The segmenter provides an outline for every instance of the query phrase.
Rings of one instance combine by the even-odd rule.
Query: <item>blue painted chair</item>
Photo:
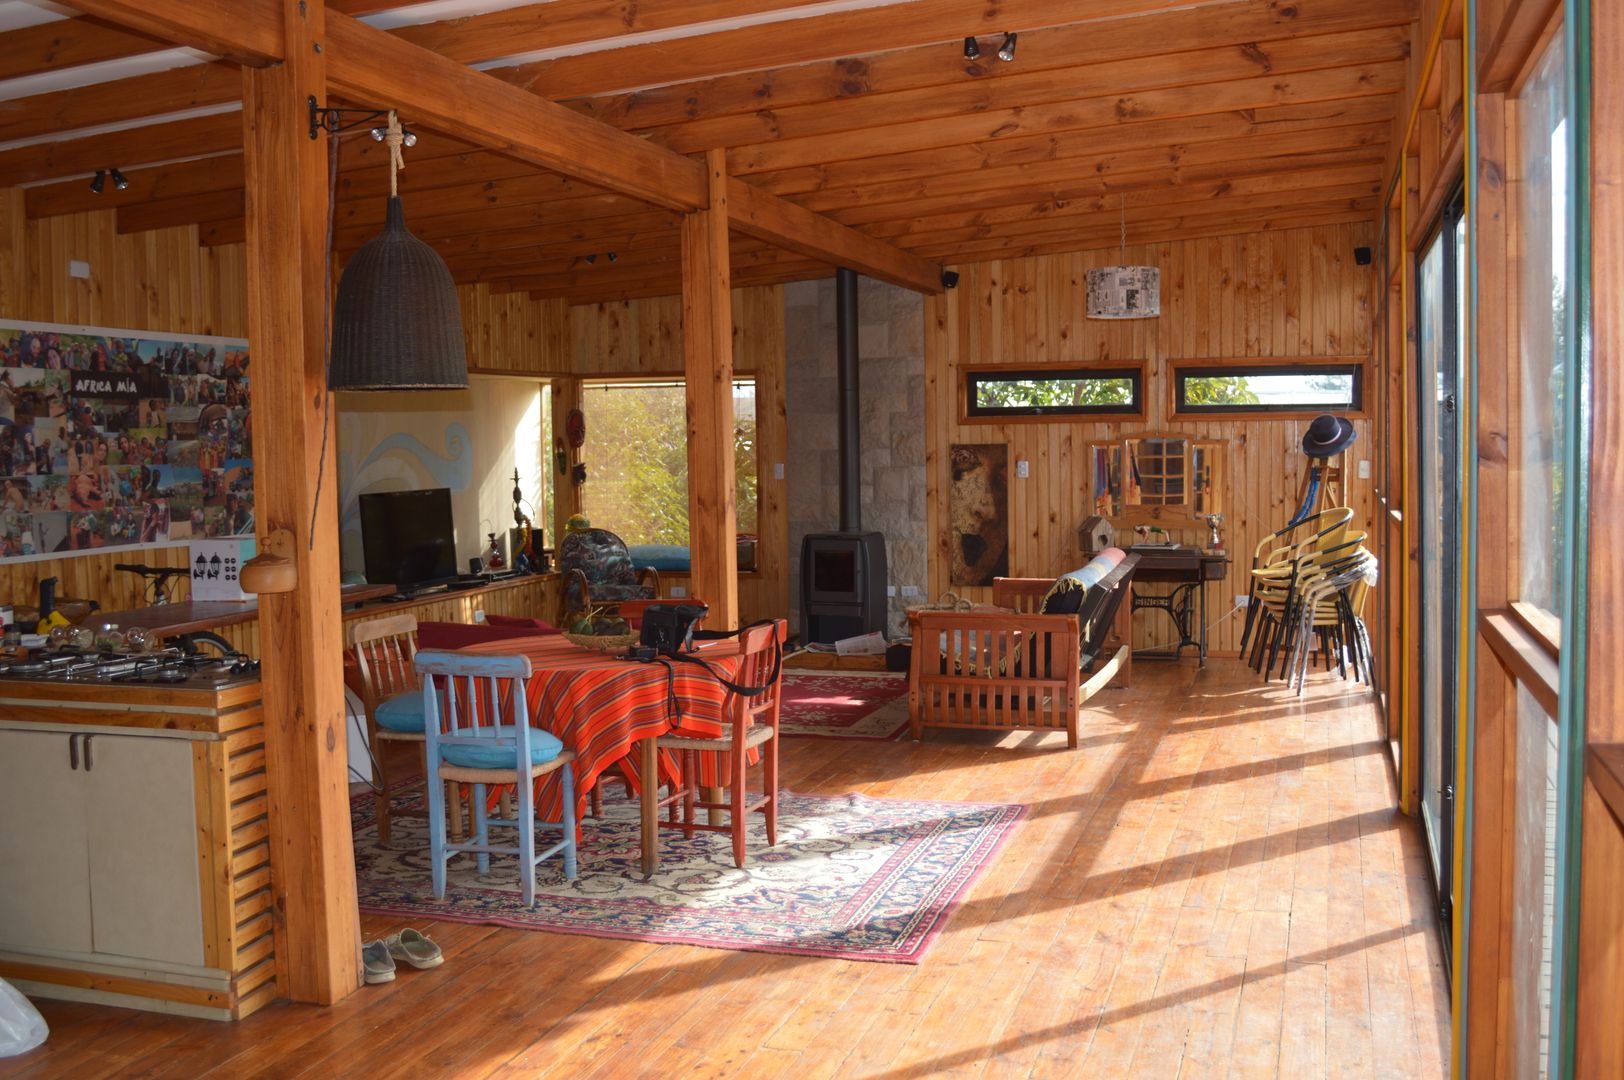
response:
[[[480,874],[488,873],[491,854],[517,856],[524,904],[535,906],[535,865],[562,852],[566,879],[574,880],[577,872],[576,827],[574,808],[573,752],[564,749],[558,737],[530,725],[525,689],[532,670],[528,657],[482,655],[424,650],[416,655],[416,671],[422,679],[428,774],[448,783],[471,784],[474,821],[471,838],[465,842],[447,841],[445,783],[428,783],[433,893],[436,899],[445,898],[447,862],[458,854],[474,853]],[[563,820],[538,824],[562,830],[562,840],[543,851],[536,851],[535,779],[562,769]],[[487,787],[514,785],[516,810],[514,817],[492,818],[487,807]],[[488,829],[494,825],[517,829],[516,846],[492,846]]]

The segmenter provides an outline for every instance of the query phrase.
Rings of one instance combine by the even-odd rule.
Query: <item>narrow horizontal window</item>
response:
[[[982,370],[966,372],[967,415],[973,417],[1057,416],[1101,414],[1135,414],[1141,411],[1141,371],[1137,368],[1109,369],[1067,369],[1045,368],[1032,370]]]
[[[1330,365],[1204,366],[1175,369],[1177,411],[1187,413],[1213,412],[1322,411],[1358,410],[1362,407],[1363,364]]]

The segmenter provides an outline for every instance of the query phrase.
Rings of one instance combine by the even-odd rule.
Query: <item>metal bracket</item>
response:
[[[387,123],[388,110],[375,109],[322,107],[313,95],[306,97],[309,113],[309,124],[308,133],[311,140],[317,139],[319,131],[325,131],[334,135],[364,127],[373,127]]]

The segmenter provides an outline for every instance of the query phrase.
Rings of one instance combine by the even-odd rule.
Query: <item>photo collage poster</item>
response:
[[[246,341],[0,320],[0,559],[253,534],[254,529],[249,360]]]

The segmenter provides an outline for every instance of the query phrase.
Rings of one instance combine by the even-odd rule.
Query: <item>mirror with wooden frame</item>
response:
[[[1182,434],[1136,432],[1108,443],[1092,443],[1088,449],[1093,513],[1123,525],[1150,523],[1194,524],[1205,515],[1222,512],[1224,445],[1221,441],[1194,439]]]

